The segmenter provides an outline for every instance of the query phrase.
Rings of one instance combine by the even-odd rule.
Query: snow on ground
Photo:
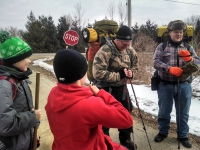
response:
[[[157,103],[158,103],[157,91],[151,91],[151,90],[150,86],[144,85],[133,85],[132,83],[137,100],[139,104],[140,109],[147,113],[152,114],[152,118],[153,116],[157,116],[158,112],[158,107]],[[200,136],[200,112],[198,111],[200,108],[200,76],[199,76],[195,78],[192,83],[193,96],[191,105],[190,110],[190,115],[188,124],[189,124],[190,129],[190,133],[195,135]],[[44,59],[40,59],[33,61],[33,65],[37,65],[44,68],[45,69],[52,72],[54,75],[53,66],[46,63],[45,62],[45,61],[53,59],[54,58],[46,58]],[[135,101],[135,97],[133,92],[132,87],[129,83],[127,86],[131,97],[132,98],[132,102],[135,108],[136,106],[137,108]],[[171,122],[176,122],[175,119],[176,119],[175,112],[175,108],[173,108],[171,115]],[[89,82],[88,79],[86,82],[90,83]]]

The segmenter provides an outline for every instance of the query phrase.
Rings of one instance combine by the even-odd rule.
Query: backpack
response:
[[[17,83],[15,78],[7,76],[0,76],[0,80],[7,80],[9,83],[10,81],[10,83],[12,87],[13,94],[12,99],[14,100],[16,98],[17,94],[17,89],[16,85],[17,87],[16,83]]]
[[[87,43],[98,42],[100,43],[105,42],[105,38],[115,38],[117,32],[119,28],[117,22],[116,22],[112,20],[99,20],[101,21],[96,21],[93,28],[92,27],[84,28],[81,32],[82,37],[84,41],[85,42]]]
[[[95,55],[102,45],[110,43],[109,40],[110,40],[114,39],[119,28],[117,22],[116,22],[112,20],[101,20],[96,22],[95,23],[93,27],[94,28],[88,27],[89,28],[84,28],[81,33],[83,38],[84,42],[88,43],[88,47],[86,51],[86,58],[88,62],[88,65],[87,76],[90,82],[94,82],[94,78],[92,74],[92,69],[94,57]],[[112,44],[109,44],[109,46],[113,49],[112,46],[113,48]],[[112,50],[112,54],[113,54],[113,50]]]
[[[167,26],[158,26],[157,31],[157,41],[158,43],[162,43],[166,41],[168,41],[169,35],[167,31]],[[192,44],[192,42],[194,31],[194,27],[189,25],[187,25],[187,30],[184,34],[183,37],[183,41],[188,43],[191,44]]]
[[[93,43],[89,43],[89,47],[87,52],[86,53],[88,62],[88,66],[87,75],[89,81],[92,82],[94,81],[94,78],[92,73],[92,69],[94,57],[97,52],[100,48],[100,43],[98,42],[91,42]]]

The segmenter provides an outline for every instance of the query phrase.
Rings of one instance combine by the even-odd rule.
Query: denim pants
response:
[[[158,104],[159,108],[158,117],[158,125],[159,133],[161,133],[163,135],[168,135],[170,127],[170,122],[171,118],[170,113],[172,112],[173,104],[174,102],[176,111],[177,133],[177,136],[180,138],[184,138],[188,137],[189,128],[188,124],[189,112],[191,101],[192,93],[191,88],[191,84],[187,82],[179,83],[179,102],[178,99],[178,95],[177,84],[171,84],[164,82],[160,82],[158,91],[158,100],[159,98]],[[179,114],[179,105],[180,107],[180,117]],[[178,126],[179,120],[180,118],[180,123],[178,128]],[[179,103],[180,101],[180,105]],[[178,129],[179,127],[179,131]]]

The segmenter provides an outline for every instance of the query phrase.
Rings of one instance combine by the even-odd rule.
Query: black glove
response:
[[[126,77],[126,75],[124,71],[125,68],[121,68],[119,71],[120,77],[120,79],[122,79]]]

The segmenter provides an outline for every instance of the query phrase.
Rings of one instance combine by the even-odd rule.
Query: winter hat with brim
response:
[[[176,21],[172,21],[168,24],[167,29],[168,32],[176,30],[183,30],[185,32],[187,29],[187,25],[181,20],[174,20]]]
[[[11,37],[11,34],[9,32],[5,31],[0,31],[0,58],[4,61],[9,64],[13,64],[22,60],[32,55],[32,50],[28,44],[24,41],[21,39],[17,37]]]
[[[53,61],[53,66],[56,77],[59,83],[66,83],[68,84],[73,83],[78,80],[82,78],[86,74],[88,66],[85,58],[83,55],[76,51],[71,49],[66,49],[62,50],[59,50],[56,54]]]
[[[125,26],[121,26],[116,34],[116,39],[124,41],[131,41],[132,39],[132,33],[131,29],[127,26],[123,25]]]

